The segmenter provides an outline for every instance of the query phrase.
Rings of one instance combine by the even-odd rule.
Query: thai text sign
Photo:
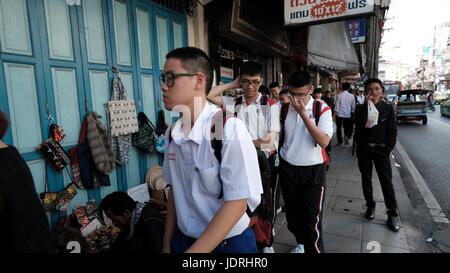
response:
[[[362,14],[374,12],[374,0],[285,0],[284,5],[285,21],[285,25],[308,23],[314,23],[320,21],[352,16]]]

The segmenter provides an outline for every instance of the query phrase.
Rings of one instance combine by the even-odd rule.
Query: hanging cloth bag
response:
[[[53,192],[48,191],[40,193],[39,197],[43,206],[44,210],[49,212],[58,210],[61,211],[67,211],[69,203],[74,197],[77,193],[77,191],[74,183],[71,182],[63,189],[61,191]],[[48,189],[47,174],[46,176],[45,185],[45,189]],[[70,172],[66,169],[69,173],[69,177],[71,177]]]
[[[96,111],[91,113],[87,114],[87,135],[86,135],[92,156],[94,162],[96,166],[99,171],[105,174],[110,174],[115,167],[115,160],[111,142],[106,128],[101,122],[101,116],[98,115]]]
[[[156,139],[157,137],[155,133],[155,127],[147,117],[143,111],[138,114],[139,132],[132,134],[132,141],[133,145],[137,147],[141,150],[148,153],[154,153],[155,149]]]
[[[106,109],[108,124],[108,129],[110,133],[113,152],[115,156],[115,159],[118,164],[124,165],[129,161],[132,142],[132,137],[131,132],[125,135],[115,136],[113,132],[117,132],[113,127],[118,125],[110,121],[114,119],[116,115],[110,111],[114,111],[115,108],[113,101],[126,100],[126,91],[119,77],[115,76],[113,80],[113,87],[111,100],[105,105]],[[137,118],[134,122],[137,127]],[[138,128],[134,131],[135,133],[138,129]],[[136,117],[136,114],[133,115]],[[113,117],[110,116],[113,115]]]
[[[136,109],[135,102],[127,98],[127,94],[124,86],[120,78],[116,76],[113,80],[113,88],[112,93],[111,100],[107,102],[107,106],[109,114],[109,118],[111,131],[111,136],[115,137],[124,135],[128,135],[134,133],[138,131],[138,125],[136,113]]]
[[[93,160],[88,142],[86,139],[87,137],[87,118],[85,117],[82,124],[78,143],[75,147],[70,150],[72,171],[73,181],[78,188],[85,189],[92,189],[101,186],[110,186],[110,181],[109,176],[101,172],[97,169]]]
[[[40,144],[38,145],[37,149],[41,154],[51,165],[55,170],[60,171],[64,169],[64,167],[70,164],[70,160],[68,155],[60,143],[64,135],[58,125],[52,124],[49,128],[49,138]]]

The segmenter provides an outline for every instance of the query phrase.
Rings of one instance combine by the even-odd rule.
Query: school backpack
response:
[[[280,113],[280,119],[281,129],[279,141],[279,148],[280,150],[283,146],[285,138],[285,134],[284,130],[285,124],[285,120],[286,120],[289,108],[289,103],[288,103],[282,106]],[[331,108],[327,105],[322,111],[322,106],[323,102],[319,100],[314,100],[312,112],[315,119],[315,123],[317,127],[320,119],[320,116],[325,112]],[[331,161],[331,157],[329,149],[323,148],[321,149],[324,162],[325,163],[323,163],[326,168],[327,172],[328,171]],[[317,143],[315,143],[316,148],[317,147]]]
[[[274,215],[271,196],[271,189],[270,185],[271,181],[271,172],[270,165],[266,156],[265,153],[257,149],[257,155],[263,191],[261,195],[261,201],[257,208],[252,212],[248,207],[246,212],[250,219],[250,225],[254,231],[256,240],[259,247],[271,246],[273,243],[273,224],[272,220]],[[215,114],[212,121],[211,132],[211,147],[213,148],[214,154],[220,165],[222,160],[221,154],[222,148],[222,137],[223,129],[227,120],[232,117],[236,117],[232,113],[222,110]],[[221,185],[221,190],[218,199],[223,199],[223,185]],[[171,133],[169,133],[169,146],[172,141]]]

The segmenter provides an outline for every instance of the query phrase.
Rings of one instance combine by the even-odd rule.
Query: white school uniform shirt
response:
[[[296,110],[290,104],[285,122],[284,129],[285,137],[283,146],[280,151],[280,156],[291,165],[298,166],[311,166],[323,163],[322,149],[319,144],[315,145],[315,141],[307,129],[302,119]],[[330,107],[326,103],[322,102],[321,115],[317,126],[329,136],[332,137],[333,133],[333,125],[331,111]],[[314,100],[312,96],[306,106],[306,110],[309,117],[315,124],[315,119],[313,115],[313,104]]]
[[[350,118],[352,113],[354,113],[355,109],[355,97],[346,90],[337,95],[335,110],[337,116],[343,118]]]
[[[195,123],[187,138],[183,135],[181,120],[178,120],[166,134],[166,150],[164,158],[163,171],[165,183],[172,186],[178,226],[182,233],[189,237],[198,238],[223,204],[227,201],[243,199],[247,199],[248,206],[252,211],[259,205],[261,193],[263,192],[256,151],[251,139],[242,121],[233,117],[226,121],[223,132],[222,149],[222,161],[220,165],[211,146],[211,121],[215,113],[221,110],[207,103]],[[225,238],[229,238],[240,234],[249,226],[249,218],[245,212],[237,223]],[[218,199],[223,185],[223,198]],[[169,135],[170,131],[172,135],[172,140],[169,144]]]
[[[254,103],[248,104],[244,96],[242,96],[242,104],[236,106],[236,110],[234,107],[236,99],[231,103],[230,99],[222,96],[223,106],[226,108],[224,109],[233,113],[237,111],[237,117],[242,120],[245,124],[251,136],[252,140],[263,139],[269,131],[280,132],[280,125],[279,118],[280,108],[278,104],[270,105],[268,101],[267,105],[260,105],[262,96],[260,93]],[[265,115],[263,107],[268,107],[267,113]]]
[[[364,104],[365,100],[365,96],[363,95],[359,95],[361,96],[356,96],[358,104]]]
[[[242,104],[238,105],[234,107],[236,99],[233,100],[232,105],[226,97],[222,96],[223,108],[228,111],[233,113],[237,112],[237,117],[243,121],[253,141],[264,138],[269,132],[273,131],[278,134],[280,130],[280,106],[276,103],[271,106],[268,100],[267,105],[261,105],[262,94],[259,94],[256,100],[252,103],[248,105],[244,96],[242,96]],[[266,156],[269,157],[271,150],[278,150],[278,141],[276,138],[274,142],[274,147],[263,147],[261,150],[265,152]],[[264,111],[268,111],[265,114]]]

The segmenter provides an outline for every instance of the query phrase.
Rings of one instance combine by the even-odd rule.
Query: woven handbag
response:
[[[137,119],[135,101],[127,99],[127,94],[122,82],[119,77],[114,77],[113,84],[113,88],[112,93],[111,100],[107,102],[107,107],[109,114],[109,119],[111,132],[110,132],[113,137],[131,134],[138,131],[138,124]]]

